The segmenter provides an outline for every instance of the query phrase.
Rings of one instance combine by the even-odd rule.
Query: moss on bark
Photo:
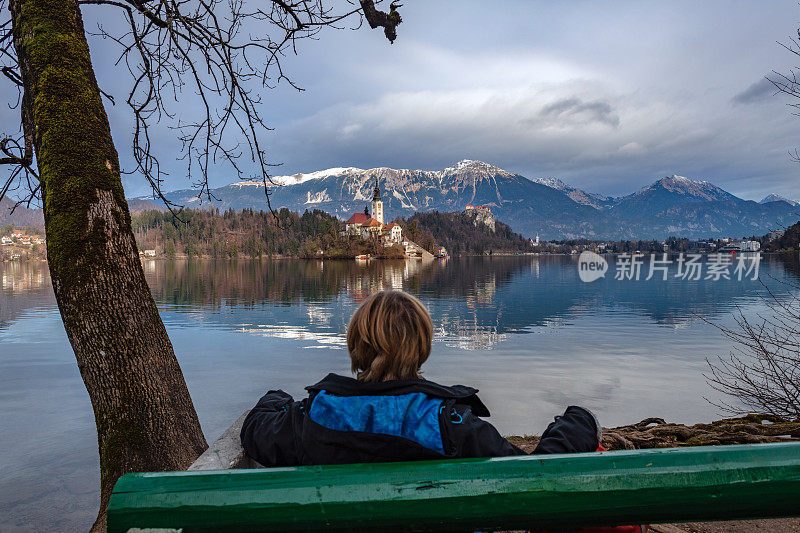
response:
[[[79,7],[75,0],[11,0],[14,41],[34,127],[34,144],[42,187],[49,266],[59,309],[95,414],[101,467],[101,508],[94,530],[104,530],[106,504],[116,479],[125,472],[186,468],[207,446],[171,344],[144,277],[131,228],[130,216],[121,181],[118,158],[92,66]]]
[[[110,191],[121,206],[125,204],[117,153],[113,145],[108,121],[92,69],[88,45],[79,20],[80,14],[72,1],[27,1],[20,5],[20,33],[26,37],[24,49],[30,75],[33,112],[36,129],[35,140],[38,164],[43,183],[43,198],[47,229],[47,243],[50,262],[58,265],[64,283],[75,284],[82,283],[85,276],[93,274],[76,257],[84,257],[87,252],[103,258],[96,250],[106,244],[104,227],[89,228],[88,210],[90,205],[96,203],[98,190]],[[129,217],[122,225],[130,225]]]

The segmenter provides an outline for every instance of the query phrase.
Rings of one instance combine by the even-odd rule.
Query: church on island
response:
[[[346,235],[359,236],[363,238],[375,238],[379,239],[387,246],[402,243],[402,231],[400,226],[396,223],[384,224],[383,204],[377,180],[371,205],[371,216],[366,208],[364,213],[355,213],[345,222],[345,226],[342,233]]]

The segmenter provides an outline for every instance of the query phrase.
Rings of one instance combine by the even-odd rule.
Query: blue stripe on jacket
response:
[[[444,455],[443,443],[438,416],[443,400],[420,392],[400,395],[370,396],[336,396],[322,389],[314,399],[308,415],[313,421],[327,428],[340,431],[354,431],[403,437]]]

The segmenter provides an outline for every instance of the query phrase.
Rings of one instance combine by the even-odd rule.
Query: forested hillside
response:
[[[475,224],[474,218],[462,213],[442,213],[434,211],[415,214],[409,218],[396,220],[403,227],[404,235],[429,250],[435,251],[436,245],[444,246],[450,254],[478,254],[504,252],[530,252],[535,250],[528,239],[512,231],[510,226],[495,220],[495,232],[483,224]]]
[[[16,202],[6,197],[0,198],[0,226],[14,225],[17,228],[27,228],[34,229],[39,232],[43,231],[44,223],[43,212],[41,209],[29,208],[24,204],[16,205]]]
[[[364,253],[385,256],[397,256],[399,251],[392,248],[385,248],[376,242],[339,236],[341,222],[334,217],[320,210],[307,211],[301,215],[283,208],[274,216],[269,212],[246,209],[239,211],[228,210],[223,213],[213,210],[186,210],[181,212],[177,221],[171,213],[153,210],[141,212],[133,216],[133,227],[140,250],[153,249],[160,256],[173,257],[178,256],[224,258],[275,256],[310,257],[351,257]]]
[[[787,228],[779,238],[767,243],[764,247],[765,251],[782,252],[795,252],[800,250],[800,221]],[[766,236],[762,239],[766,241]]]

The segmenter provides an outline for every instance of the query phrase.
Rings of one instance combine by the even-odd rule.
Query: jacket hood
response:
[[[444,399],[455,399],[459,403],[468,405],[476,416],[485,417],[490,416],[489,410],[477,396],[478,389],[462,385],[445,386],[424,379],[410,380],[396,380],[380,382],[363,382],[356,379],[331,373],[316,384],[305,388],[310,392],[317,392],[323,389],[338,396],[398,395],[421,392],[433,397]]]

